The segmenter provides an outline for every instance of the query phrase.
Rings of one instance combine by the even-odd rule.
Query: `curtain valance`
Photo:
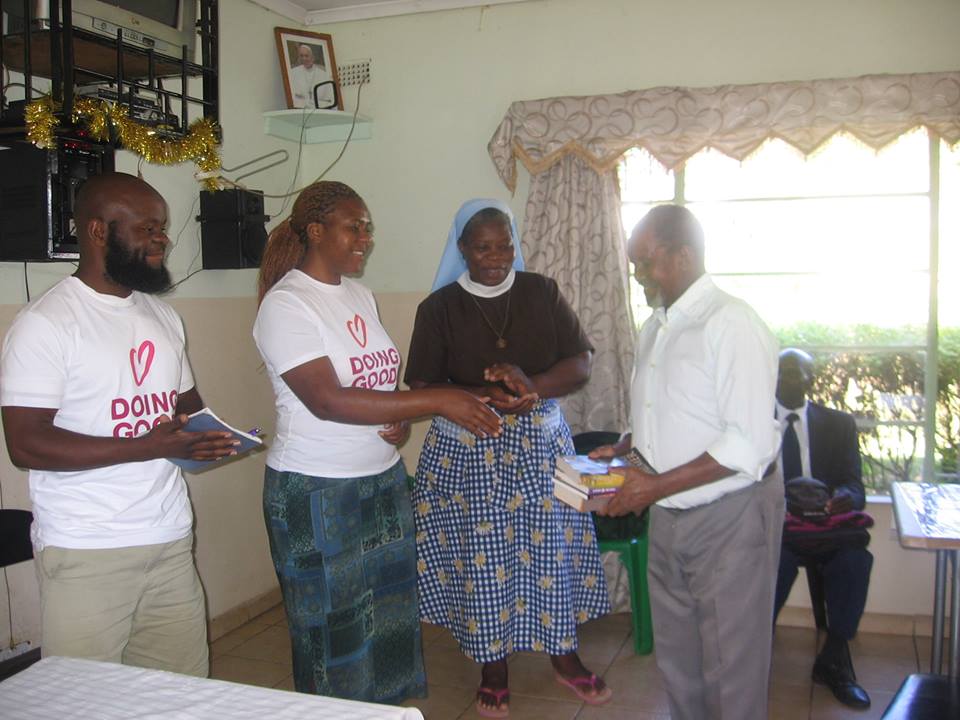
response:
[[[707,146],[742,160],[769,138],[778,137],[808,154],[840,130],[848,132],[870,146],[878,149],[914,127],[925,126],[952,145],[960,141],[960,71],[903,75],[871,75],[857,78],[722,86],[703,88],[665,87],[600,96],[564,97],[514,102],[487,146],[500,177],[511,190],[515,189],[517,158],[531,174],[541,173],[569,154],[578,155],[599,174],[614,168],[623,152],[635,146],[644,148],[671,170]]]

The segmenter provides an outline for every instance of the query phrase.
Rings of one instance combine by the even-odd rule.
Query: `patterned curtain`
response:
[[[913,128],[923,127],[953,145],[960,141],[960,71],[903,75],[875,75],[856,78],[692,88],[666,87],[599,96],[547,98],[513,103],[487,147],[503,183],[515,191],[518,158],[532,176],[523,235],[524,252],[531,269],[555,278],[585,327],[596,349],[593,376],[585,389],[566,400],[567,418],[575,432],[585,430],[623,430],[629,417],[627,399],[632,361],[632,326],[627,299],[627,267],[619,215],[619,189],[614,170],[625,150],[642,146],[670,170],[708,146],[741,161],[769,138],[779,138],[808,154],[839,132],[848,132],[877,150]]]
[[[598,174],[578,157],[570,154],[547,171],[532,177],[525,215],[523,242],[524,256],[529,269],[556,279],[564,296],[576,312],[595,349],[591,379],[585,387],[562,402],[566,418],[574,433],[589,430],[625,430],[629,416],[627,396],[633,364],[633,324],[630,316],[628,290],[628,273],[620,214],[619,184],[615,173]]]
[[[567,155],[577,155],[599,174],[614,169],[623,153],[633,147],[644,147],[668,169],[675,169],[703,148],[711,147],[741,161],[771,137],[779,138],[808,154],[839,132],[846,131],[877,150],[914,128],[923,127],[953,145],[960,141],[960,71],[903,75],[875,75],[856,78],[695,88],[667,87],[634,91],[614,95],[551,98],[513,103],[487,147],[503,182],[514,190],[518,158],[531,175],[543,172]]]

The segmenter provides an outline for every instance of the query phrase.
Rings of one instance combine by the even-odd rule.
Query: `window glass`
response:
[[[960,151],[939,143],[939,189],[930,185],[930,169],[935,158],[927,131],[919,128],[877,152],[849,135],[837,135],[808,158],[781,140],[767,141],[742,163],[709,148],[699,153],[675,173],[667,171],[644,150],[631,150],[620,166],[623,223],[627,234],[652,206],[666,202],[684,202],[703,223],[707,241],[706,266],[721,288],[748,301],[786,346],[802,347],[815,355],[818,378],[811,399],[855,415],[859,429],[865,481],[869,492],[885,492],[892,481],[925,479],[947,479],[957,482],[957,448],[960,444],[960,284],[952,281],[953,268],[960,267],[960,204],[948,200],[960,196]],[[931,209],[939,190],[937,228],[940,278],[937,287],[938,353],[932,352],[927,330],[931,312]],[[633,281],[631,301],[638,324],[649,316],[640,287]],[[925,438],[926,409],[936,407],[936,438]],[[939,373],[939,392],[926,382],[929,364]]]

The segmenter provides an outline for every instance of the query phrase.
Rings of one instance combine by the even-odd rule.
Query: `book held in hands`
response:
[[[623,483],[624,475],[610,471],[617,467],[636,467],[650,474],[657,473],[637,449],[631,449],[626,455],[611,459],[594,460],[585,455],[562,456],[557,459],[554,481],[554,496],[563,502],[581,512],[596,512],[603,509],[611,497]]]
[[[181,430],[189,432],[219,431],[231,433],[232,439],[240,443],[235,449],[236,455],[225,457],[221,460],[196,460],[185,458],[168,458],[169,461],[177,465],[185,471],[195,473],[203,471],[216,464],[229,459],[233,459],[263,445],[262,439],[256,435],[261,431],[257,428],[249,432],[241,431],[227,424],[208,408],[204,408],[188,416],[188,420]]]

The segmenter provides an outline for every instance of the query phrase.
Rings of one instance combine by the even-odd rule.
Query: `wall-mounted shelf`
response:
[[[350,133],[350,129],[353,122],[353,113],[338,110],[290,109],[264,112],[264,130],[267,134],[296,142],[300,141],[302,131],[303,142],[307,144],[345,141]],[[373,121],[369,117],[358,115],[351,140],[371,139]]]

